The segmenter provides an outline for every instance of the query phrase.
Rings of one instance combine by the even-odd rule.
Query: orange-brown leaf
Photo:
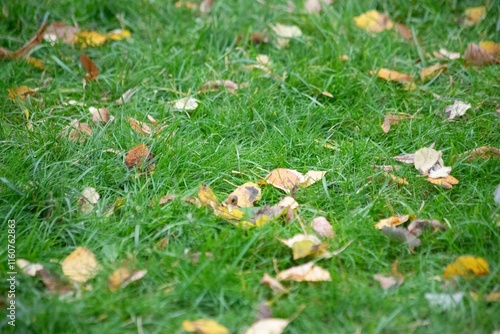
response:
[[[85,78],[89,81],[95,80],[97,77],[99,73],[99,71],[97,67],[90,57],[82,53],[81,55],[80,53],[80,61],[83,67],[86,71],[86,73]]]

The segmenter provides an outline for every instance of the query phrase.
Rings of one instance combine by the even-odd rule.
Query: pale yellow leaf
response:
[[[477,7],[467,8],[465,11],[465,19],[464,23],[466,26],[470,26],[475,25],[482,21],[485,18],[486,14],[486,6],[481,6]]]
[[[63,273],[72,280],[81,283],[83,283],[96,276],[101,267],[97,261],[92,251],[86,248],[82,247],[77,247],[73,252],[64,259],[61,265]]]
[[[286,319],[270,318],[266,318],[268,319],[263,319],[256,322],[244,333],[246,334],[281,334],[288,325],[290,321]]]
[[[381,229],[386,226],[388,227],[392,227],[400,225],[404,223],[408,220],[410,216],[408,215],[398,215],[383,219],[382,219],[374,226],[376,227],[374,228]]]
[[[322,179],[327,172],[328,171],[309,171],[304,175],[304,179],[305,181],[299,184],[303,187],[308,187],[318,181]]]
[[[381,13],[376,10],[371,10],[367,12],[360,15],[361,16],[354,17],[355,24],[360,28],[369,32],[374,33],[378,33],[393,27],[393,22],[386,15]]]
[[[312,282],[325,281],[331,281],[331,277],[329,272],[322,268],[314,265],[314,262],[308,262],[308,263],[290,268],[281,272],[277,276],[277,280],[289,280],[301,282],[304,281]]]
[[[125,29],[116,29],[109,32],[106,35],[108,39],[117,41],[128,38],[131,36],[131,32],[129,30]]]
[[[288,291],[281,283],[274,278],[269,275],[266,272],[261,280],[261,284],[267,285],[268,286],[274,291],[278,292],[287,293]]]
[[[16,260],[16,264],[24,274],[29,276],[34,277],[36,276],[38,271],[44,269],[43,265],[36,263],[32,263],[24,259],[20,259],[22,258]]]
[[[198,319],[200,320],[190,321],[186,320],[182,322],[182,327],[185,331],[200,334],[229,334],[229,330],[225,327],[213,320],[207,319]]]

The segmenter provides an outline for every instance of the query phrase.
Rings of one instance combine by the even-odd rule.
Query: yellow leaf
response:
[[[467,8],[465,11],[465,20],[464,24],[467,26],[471,26],[476,24],[482,21],[486,15],[486,7],[484,6],[481,6],[477,7]]]
[[[455,185],[459,183],[459,180],[454,177],[450,175],[447,175],[449,176],[438,178],[427,178],[426,180],[431,183],[437,185],[439,185],[446,189],[450,189]]]
[[[393,28],[393,23],[386,15],[379,12],[375,10],[371,10],[367,12],[360,15],[361,16],[354,17],[355,24],[360,28],[373,33],[377,33]]]
[[[131,32],[129,30],[123,29],[116,29],[106,34],[108,39],[117,41],[128,38],[131,36]]]
[[[294,260],[306,257],[314,253],[316,249],[316,246],[314,242],[310,240],[301,240],[303,241],[296,242],[292,245],[293,257]]]
[[[479,44],[479,45],[481,48],[489,54],[491,55],[495,55],[500,54],[500,45],[492,41],[484,41]]]
[[[457,276],[461,276],[467,279],[469,279],[475,276],[483,276],[489,274],[489,266],[486,260],[480,257],[466,256],[459,256],[453,263],[448,265],[444,270],[443,277],[448,279]]]
[[[38,88],[32,89],[28,87],[23,85],[15,88],[9,88],[8,91],[9,98],[12,99],[18,98],[25,99],[30,95],[34,95],[38,90]]]
[[[28,57],[26,60],[26,62],[36,68],[41,69],[39,70],[43,70],[45,69],[44,65],[42,61],[36,58],[32,57]]]
[[[68,277],[74,281],[78,282],[83,283],[92,278],[96,276],[97,273],[101,268],[94,255],[91,250],[83,247],[77,247],[73,252],[64,259],[61,265],[63,273]]]
[[[305,181],[300,184],[303,187],[308,187],[313,184],[322,179],[327,172],[328,171],[308,171],[304,176]]]
[[[261,198],[261,191],[260,187],[256,184],[251,182],[247,182],[239,187],[229,195],[225,202],[239,207],[252,207],[255,201],[259,201]]]
[[[296,266],[280,272],[277,276],[277,280],[291,280],[299,282],[306,281],[310,282],[325,281],[331,281],[331,277],[329,272],[321,267],[315,266],[313,262],[309,262],[300,266]]]
[[[408,215],[404,215],[400,216],[394,216],[380,220],[375,226],[377,229],[381,229],[386,226],[388,227],[392,227],[397,226],[402,224],[408,220],[410,216]]]
[[[182,326],[185,331],[201,334],[229,334],[229,330],[225,327],[217,323],[216,321],[208,319],[198,319],[200,320],[190,321],[187,320],[183,321]]]
[[[433,78],[439,74],[446,71],[448,65],[444,64],[436,64],[425,68],[420,71],[420,77],[422,81],[426,81],[428,79]]]
[[[147,270],[131,270],[123,267],[116,270],[109,276],[108,281],[108,286],[111,291],[115,291],[119,289],[119,288],[123,288],[132,282],[140,279],[146,275]]]
[[[74,34],[74,42],[80,45],[81,48],[94,47],[100,46],[106,43],[107,39],[108,38],[104,35],[94,31],[89,31],[85,30],[85,31],[78,32]]]
[[[239,220],[244,217],[244,212],[240,210],[236,207],[230,207],[222,205],[219,205],[219,206],[215,208],[215,215],[228,220]]]
[[[198,193],[198,197],[202,205],[210,207],[214,210],[219,204],[218,200],[215,194],[212,190],[208,185],[200,185]]]
[[[392,70],[384,68],[380,68],[377,72],[373,71],[370,71],[370,75],[371,74],[377,73],[377,77],[388,81],[394,81],[402,83],[406,83],[414,81],[413,80],[413,79],[410,75],[402,73]]]
[[[277,188],[288,192],[295,187],[302,183],[306,182],[304,175],[295,170],[293,170],[282,168],[277,168],[270,172],[265,178],[267,183],[272,185]]]

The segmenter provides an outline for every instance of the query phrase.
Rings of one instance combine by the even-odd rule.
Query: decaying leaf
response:
[[[86,55],[82,53],[81,55],[80,53],[80,61],[86,72],[85,78],[89,81],[95,80],[98,76],[99,72],[97,67],[93,61]]]
[[[0,59],[17,59],[21,58],[25,56],[36,46],[42,41],[42,37],[47,27],[47,23],[44,23],[30,40],[20,48],[14,51],[10,51],[4,48],[0,48]]]
[[[493,55],[489,53],[479,45],[472,43],[468,43],[466,51],[464,55],[464,59],[469,63],[480,66],[493,64],[499,62]]]
[[[406,222],[411,217],[408,215],[397,215],[388,218],[382,219],[375,225],[375,228],[380,229],[384,227],[392,227],[400,225]]]
[[[219,204],[217,197],[213,191],[208,185],[204,184],[200,186],[198,192],[198,197],[202,205],[205,206],[209,207],[215,210],[215,209]]]
[[[209,81],[204,84],[199,90],[200,93],[208,92],[217,91],[224,87],[229,93],[235,93],[236,90],[238,90],[238,84],[234,83],[233,81],[227,80],[216,80],[212,81]]]
[[[82,31],[76,32],[74,34],[74,40],[81,48],[94,47],[100,46],[106,43],[107,41],[107,36],[94,31],[91,31],[86,30]]]
[[[300,185],[305,188],[308,187],[313,184],[322,179],[327,172],[328,171],[308,171],[304,176],[304,183],[303,181]]]
[[[263,284],[269,286],[272,290],[276,292],[287,293],[290,291],[284,287],[280,282],[269,275],[266,272],[261,280],[261,284]]]
[[[89,136],[92,134],[92,130],[87,123],[80,123],[77,119],[73,119],[69,125],[64,127],[60,134],[60,136],[66,137],[69,140],[73,142],[79,142],[81,143],[85,141],[87,136]]]
[[[150,126],[143,122],[141,122],[131,117],[129,119],[129,123],[132,129],[142,135],[151,135],[153,132]]]
[[[242,221],[242,227],[250,227],[255,226],[259,227],[263,226],[269,222],[282,216],[286,214],[289,208],[278,205],[273,206],[266,206],[259,208],[254,209],[251,213],[249,218]]]
[[[17,98],[24,99],[25,99],[29,96],[34,96],[39,89],[40,88],[35,88],[33,89],[26,86],[18,86],[20,87],[13,88],[9,88],[8,91],[9,98],[13,100]]]
[[[171,194],[168,194],[161,197],[158,203],[161,206],[163,206],[171,202],[175,199],[176,196]]]
[[[318,266],[314,266],[314,262],[309,262],[299,266],[292,267],[286,270],[280,272],[277,276],[277,280],[290,280],[299,282],[306,281],[310,282],[327,281],[331,281],[330,273],[326,270]]]
[[[256,322],[244,333],[246,334],[281,334],[288,325],[291,322],[287,319],[269,318],[267,319],[263,319]]]
[[[391,288],[400,286],[404,281],[404,276],[399,272],[398,267],[398,260],[395,260],[391,268],[391,274],[390,276],[386,276],[379,274],[374,275],[373,278],[379,282],[382,288],[382,289],[387,290]]]
[[[436,58],[443,59],[441,58],[446,58],[450,60],[455,60],[460,58],[461,56],[461,54],[460,53],[447,51],[446,49],[442,48],[440,48],[438,52],[434,51],[433,54]]]
[[[451,171],[451,167],[445,167],[442,158],[442,151],[439,151],[432,148],[424,147],[415,152],[414,163],[415,168],[423,175],[427,176],[427,175],[431,178],[437,178],[444,177],[448,176]]]
[[[271,29],[272,29],[276,36],[275,46],[279,49],[283,48],[288,46],[291,39],[296,38],[302,36],[302,32],[299,27],[295,26],[285,25],[279,23],[275,25],[271,25]]]
[[[289,196],[285,196],[287,197],[282,198],[277,205],[278,206],[291,209],[292,210],[298,209],[299,205],[293,197]]]
[[[94,107],[89,107],[89,111],[92,115],[92,121],[95,123],[103,123],[105,124],[109,122],[110,118],[110,114],[108,109],[106,108],[100,108],[98,109]]]
[[[80,211],[85,214],[88,214],[92,212],[95,204],[97,203],[100,198],[100,196],[96,189],[91,187],[86,187],[82,192],[82,196],[78,201],[78,203],[80,207]]]
[[[412,41],[413,39],[413,34],[411,29],[405,25],[400,23],[396,23],[394,27],[395,31],[404,39],[408,41]]]
[[[111,40],[117,41],[128,38],[131,36],[131,32],[129,30],[125,29],[116,29],[109,32],[106,35],[106,37]]]
[[[250,207],[254,206],[254,202],[261,200],[261,190],[259,185],[251,182],[247,182],[239,187],[229,195],[225,202],[232,205],[240,207]]]
[[[420,71],[420,77],[422,81],[427,81],[425,80],[431,79],[435,77],[441,73],[444,73],[447,69],[448,66],[445,64],[437,64],[424,68]]]
[[[319,235],[323,237],[332,238],[334,238],[334,234],[332,225],[331,224],[325,217],[320,216],[315,218],[314,218],[312,222],[312,226],[315,232]]]
[[[182,322],[182,327],[185,331],[200,334],[229,334],[229,330],[225,327],[213,320],[207,319],[198,319],[200,320],[190,321],[186,320]]]
[[[298,186],[308,187],[313,184],[317,181],[321,179],[326,173],[326,171],[310,171],[305,175],[304,175],[297,171],[283,168],[277,168],[272,171],[266,176],[265,181],[270,184],[279,189],[283,190],[288,193],[293,189]]]
[[[480,257],[468,256],[460,256],[452,263],[447,266],[444,271],[443,276],[446,279],[454,278],[456,276],[461,276],[467,279],[470,279],[477,276],[483,276],[489,274],[489,266],[487,261]]]
[[[500,45],[492,41],[484,41],[479,44],[479,45],[484,51],[493,56],[500,54]]]
[[[129,102],[133,94],[135,94],[138,90],[139,89],[132,88],[130,89],[129,89],[124,93],[123,93],[121,97],[114,102],[118,105],[121,105]]]
[[[354,17],[355,24],[360,28],[369,32],[374,33],[379,33],[385,30],[392,29],[394,24],[387,15],[381,13],[376,10],[371,10],[360,15],[361,16]]]
[[[24,274],[29,276],[34,277],[36,276],[38,271],[44,269],[43,265],[36,263],[32,263],[24,259],[21,259],[21,258],[16,260],[16,264],[19,268]]]
[[[459,180],[452,176],[453,175],[449,175],[445,177],[433,178],[426,178],[427,181],[433,184],[441,186],[446,189],[450,189],[455,185],[459,183]]]
[[[416,87],[413,77],[407,74],[402,73],[392,70],[384,68],[382,68],[377,71],[370,71],[371,76],[376,74],[378,78],[383,79],[387,81],[394,81],[402,84],[406,90],[414,90]]]
[[[147,274],[147,270],[132,270],[123,267],[116,270],[109,276],[108,281],[108,286],[111,291],[117,291],[118,289],[126,287],[129,284],[142,278]]]
[[[278,238],[278,240],[293,250],[293,258],[294,260],[306,257],[310,255],[318,255],[326,250],[321,246],[321,242],[316,236],[312,235],[298,234],[289,239],[282,239]]]
[[[445,108],[445,113],[447,117],[447,119],[451,120],[455,118],[455,117],[462,116],[466,113],[467,110],[471,108],[471,104],[469,103],[463,102],[459,100],[455,100],[453,105],[450,105]]]
[[[391,239],[399,242],[406,243],[410,249],[421,246],[421,241],[417,237],[412,234],[405,228],[384,226],[381,231],[385,235]]]
[[[78,28],[73,26],[69,26],[61,22],[53,22],[47,29],[43,36],[43,39],[53,44],[59,40],[64,43],[69,44],[73,44],[75,38],[75,34],[80,31]]]
[[[227,220],[238,221],[242,219],[244,215],[244,212],[239,209],[238,207],[234,207],[223,205],[219,205],[219,206],[215,208],[214,212],[216,216],[220,217]]]
[[[476,301],[483,300],[487,302],[499,302],[500,300],[500,292],[493,292],[480,296],[475,292],[471,291],[470,294],[473,300]]]
[[[457,157],[468,156],[468,161],[471,161],[477,158],[485,159],[494,158],[492,157],[500,158],[500,148],[498,148],[487,146],[483,146],[478,148],[467,151],[458,155],[457,156]]]
[[[412,115],[405,115],[403,114],[397,115],[389,113],[386,113],[383,122],[381,126],[384,133],[388,133],[390,129],[391,125],[395,125],[399,123],[400,121],[408,119],[412,119],[415,117]]]
[[[129,168],[139,167],[153,159],[153,155],[145,144],[139,144],[130,149],[130,151],[126,154],[125,159],[125,165]],[[149,170],[154,169],[154,165],[153,164],[149,166]]]
[[[485,18],[486,14],[486,6],[481,6],[477,7],[467,8],[465,11],[465,17],[464,24],[467,26],[472,26],[477,24],[483,20]]]
[[[413,221],[408,225],[408,231],[412,234],[418,237],[419,236],[423,233],[423,230],[430,229],[434,231],[438,230],[445,231],[446,227],[438,220],[422,219],[417,219]]]
[[[53,274],[49,271],[45,269],[37,270],[37,276],[41,277],[42,281],[49,292],[61,295],[69,294],[72,290],[72,287],[70,283],[66,281],[62,280],[60,276]]]
[[[461,292],[450,294],[445,294],[425,293],[425,297],[428,301],[431,307],[438,307],[442,309],[449,309],[458,306],[461,302],[465,294]]]
[[[406,155],[402,155],[393,157],[394,160],[404,163],[410,164],[414,164],[415,156],[415,154],[404,154]]]
[[[198,100],[192,97],[187,97],[177,100],[171,101],[172,104],[173,102],[173,110],[180,111],[188,111],[195,110],[198,106]]]
[[[83,283],[96,276],[101,267],[97,261],[92,251],[86,248],[82,247],[77,247],[72,253],[65,258],[61,264],[63,273],[72,280],[81,283]]]

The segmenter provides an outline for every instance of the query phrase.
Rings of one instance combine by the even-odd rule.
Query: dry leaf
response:
[[[399,121],[409,119],[413,119],[414,117],[415,116],[407,115],[396,115],[388,113],[386,113],[383,122],[381,126],[384,133],[388,133],[390,129],[391,125],[395,125],[399,123]]]
[[[334,238],[334,235],[333,228],[330,222],[324,217],[320,216],[313,219],[312,224],[312,226],[315,232],[319,235],[323,237],[332,238]]]
[[[431,307],[439,307],[443,309],[449,309],[456,306],[461,303],[464,293],[462,292],[451,294],[442,294],[426,293],[424,297],[428,300]]]
[[[299,282],[306,281],[310,282],[327,281],[331,281],[331,277],[329,272],[322,268],[314,265],[314,262],[309,262],[300,266],[296,266],[280,272],[277,276],[277,280],[290,280]]]
[[[43,34],[43,39],[53,44],[59,40],[64,43],[69,44],[73,44],[75,39],[75,34],[79,32],[79,30],[77,27],[69,26],[61,22],[53,22],[47,29],[44,35]]]
[[[139,89],[132,88],[130,89],[129,89],[118,99],[114,102],[118,105],[121,105],[129,102],[133,94],[135,94],[138,90]]]
[[[175,199],[176,196],[174,195],[168,194],[161,197],[158,204],[161,206],[163,206],[171,202]]]
[[[109,122],[110,118],[110,114],[107,108],[100,108],[98,109],[94,107],[89,107],[89,111],[92,115],[92,121],[95,123],[103,123],[105,124]]]
[[[142,122],[139,121],[131,117],[130,119],[129,117],[129,123],[132,129],[142,135],[151,135],[153,132],[151,128],[146,123]]]
[[[279,23],[275,25],[271,25],[271,29],[273,30],[276,35],[276,39],[275,44],[276,48],[280,49],[289,45],[290,39],[302,36],[302,32],[299,27],[295,26],[283,25]]]
[[[410,164],[414,164],[415,156],[415,154],[404,154],[406,155],[402,155],[393,157],[394,160],[404,163]]]
[[[287,196],[282,199],[281,199],[277,205],[278,206],[291,209],[292,210],[294,210],[298,208],[299,206],[298,202],[296,202],[294,198],[290,196]]]
[[[453,263],[448,265],[444,270],[443,277],[447,279],[453,278],[456,276],[461,276],[467,279],[472,278],[476,276],[483,276],[489,274],[489,266],[486,260],[480,257],[466,256],[459,256]]]
[[[37,271],[37,275],[40,276],[45,286],[49,292],[59,294],[61,295],[66,294],[72,291],[72,286],[66,282],[61,279],[58,275],[51,274],[49,270],[44,269],[40,269],[42,270]]]
[[[395,31],[404,39],[408,41],[412,41],[413,39],[413,34],[411,29],[405,25],[400,23],[396,23],[394,27]]]
[[[465,52],[464,59],[469,63],[480,66],[483,65],[487,65],[492,64],[498,62],[498,60],[479,45],[473,43],[469,43]]]
[[[235,93],[236,90],[238,90],[238,85],[232,81],[228,80],[215,80],[213,81],[209,81],[204,84],[199,90],[200,93],[216,91],[220,90],[223,86],[230,93]]]
[[[297,171],[283,168],[277,168],[272,171],[267,175],[265,179],[267,183],[272,185],[277,188],[283,190],[288,193],[292,189],[300,184],[305,182],[305,178],[302,174]]]
[[[99,72],[97,67],[93,61],[86,55],[82,53],[81,55],[80,53],[80,61],[86,72],[85,78],[89,81],[95,80],[98,76]]]
[[[444,167],[444,163],[442,159],[442,152],[434,149],[425,147],[420,149],[416,152],[415,151],[414,164],[415,168],[423,175],[429,175],[431,170],[437,170]]]
[[[410,216],[408,215],[396,215],[398,216],[393,216],[388,218],[382,219],[375,225],[375,228],[380,229],[384,227],[392,227],[400,225],[404,223],[408,220]]]
[[[272,317],[271,302],[261,301],[259,304],[256,314],[255,318],[256,320],[257,321],[265,319],[268,319]]]
[[[43,70],[45,69],[44,65],[42,61],[36,58],[32,57],[28,57],[26,60],[26,62],[36,68],[41,69],[39,70]]]
[[[244,334],[281,334],[290,322],[289,320],[285,319],[271,318],[260,320],[252,325]]]
[[[374,276],[373,274],[373,279],[379,282],[383,290],[387,290],[391,288],[399,286],[398,281],[397,279],[392,276],[385,276],[381,274],[375,274]]]
[[[259,208],[252,212],[251,217],[247,220],[242,222],[242,227],[250,227],[255,226],[259,227],[263,226],[269,222],[282,216],[286,214],[288,210],[288,207],[279,206],[278,204],[274,206],[266,206]]]
[[[311,185],[322,179],[327,172],[328,171],[308,171],[304,176],[304,183],[303,181],[300,185],[305,188],[305,187],[309,187]]]
[[[208,12],[215,2],[215,0],[203,0],[201,4],[200,5],[200,12],[203,13],[204,13]]]
[[[94,204],[96,204],[100,198],[100,196],[96,189],[91,187],[86,187],[82,192],[82,197],[79,199],[78,204],[79,202],[81,212],[85,214],[88,214],[92,212],[94,207]]]
[[[92,134],[92,130],[87,123],[80,123],[77,119],[73,119],[69,125],[64,127],[60,134],[62,136],[67,137],[70,141],[74,142],[78,142],[82,143],[86,140],[86,136],[90,136]]]
[[[21,58],[25,56],[36,46],[42,41],[42,37],[47,27],[47,23],[44,23],[32,38],[20,48],[14,51],[10,51],[4,48],[0,48],[0,59],[17,59]]]
[[[489,54],[493,56],[500,54],[500,45],[492,41],[484,41],[479,44],[479,45],[481,48]]]
[[[123,29],[116,29],[110,32],[106,35],[108,39],[112,40],[117,41],[128,38],[131,36],[131,32],[129,30]]]
[[[375,10],[371,10],[367,12],[360,15],[361,16],[354,17],[355,24],[360,28],[369,32],[373,33],[377,33],[393,28],[393,22],[386,15],[379,12]]]
[[[109,276],[108,281],[108,286],[111,291],[116,291],[121,288],[125,287],[132,282],[139,280],[145,276],[148,270],[131,270],[123,267],[116,270]]]
[[[319,13],[321,10],[321,1],[319,0],[306,0],[304,4],[304,8],[306,13]]]
[[[412,248],[417,247],[421,245],[421,241],[415,236],[408,231],[407,229],[398,227],[388,227],[386,226],[381,229],[382,233],[391,239],[408,244],[409,247]]]
[[[13,88],[9,88],[8,91],[9,98],[13,100],[17,98],[24,99],[25,99],[29,96],[33,96],[39,89],[40,88],[35,88],[33,89],[26,86],[18,86],[20,87]]]
[[[43,265],[36,263],[32,263],[24,259],[16,259],[16,264],[24,274],[33,277],[37,276],[37,272],[44,269]]]
[[[402,73],[392,70],[384,68],[382,68],[377,71],[370,71],[371,76],[372,75],[377,74],[377,77],[383,79],[387,81],[395,81],[402,84],[405,88],[407,90],[414,90],[416,87],[415,83],[413,82],[414,80],[410,75]]]
[[[65,258],[61,264],[63,273],[72,280],[81,283],[83,283],[96,276],[101,267],[97,261],[92,251],[86,248],[82,247],[77,247],[72,253]]]
[[[209,207],[215,210],[215,209],[219,204],[219,202],[215,194],[211,188],[208,185],[204,184],[200,186],[198,192],[198,197],[202,205]]]
[[[444,73],[447,69],[448,66],[445,64],[436,64],[425,68],[420,71],[420,77],[422,81],[426,81],[427,80],[435,77],[441,73]]]
[[[250,207],[254,206],[254,202],[261,200],[261,191],[260,187],[256,184],[251,182],[247,182],[239,187],[229,195],[225,202],[232,205],[240,207]]]
[[[190,321],[186,320],[182,322],[182,327],[185,331],[200,334],[229,334],[229,330],[225,327],[217,323],[216,321],[208,319],[198,319],[200,320]]]
[[[455,100],[453,105],[450,105],[445,108],[445,113],[447,117],[447,119],[451,120],[458,116],[463,116],[466,112],[467,110],[471,108],[471,104],[469,103],[463,102],[459,100]]]
[[[146,162],[150,161],[153,157],[153,156],[148,147],[144,144],[139,144],[130,149],[130,151],[126,154],[125,159],[125,165],[129,168],[139,167],[141,166]]]
[[[94,47],[100,46],[106,43],[107,41],[107,36],[94,31],[90,31],[84,30],[86,31],[76,32],[74,34],[74,40],[81,48]]]
[[[435,178],[427,178],[426,180],[431,183],[437,185],[439,185],[446,189],[450,189],[455,185],[459,183],[459,180],[454,177],[450,175],[449,175],[445,177]]]
[[[457,157],[468,156],[468,161],[471,161],[476,158],[486,159],[495,157],[500,158],[500,148],[491,147],[487,146],[482,146],[482,147],[470,150],[458,155]]]
[[[467,8],[465,11],[465,19],[464,24],[467,26],[472,26],[477,24],[483,20],[485,18],[486,14],[486,7],[484,6],[479,6],[481,7],[477,7]]]
[[[198,102],[199,101],[194,98],[190,97],[186,97],[178,100],[172,101],[170,102],[173,103],[173,109],[179,111],[186,111],[195,110],[198,106]]]
[[[232,221],[239,221],[244,216],[244,212],[240,210],[236,207],[232,207],[221,205],[217,206],[214,211],[215,215],[224,219]]]
[[[460,58],[461,57],[460,53],[452,52],[448,51],[445,49],[441,48],[438,52],[434,51],[433,53],[436,58],[443,58],[443,57],[451,60],[455,60]]]
[[[317,237],[313,235],[308,235],[298,234],[289,239],[282,239],[278,238],[279,241],[286,245],[293,250],[293,258],[294,260],[317,254],[318,251],[325,251],[320,248],[321,242]]]
[[[492,292],[488,294],[480,296],[483,298],[479,298],[478,294],[475,292],[471,291],[470,294],[473,300],[476,301],[483,300],[487,302],[499,302],[500,300],[500,292]]]
[[[424,229],[431,229],[434,231],[438,230],[445,231],[446,227],[438,220],[422,219],[417,219],[413,221],[408,225],[408,231],[412,234],[418,237],[422,234]]]
[[[290,291],[284,287],[281,283],[269,275],[266,272],[261,280],[261,284],[263,284],[269,286],[272,290],[276,292],[287,293]]]

